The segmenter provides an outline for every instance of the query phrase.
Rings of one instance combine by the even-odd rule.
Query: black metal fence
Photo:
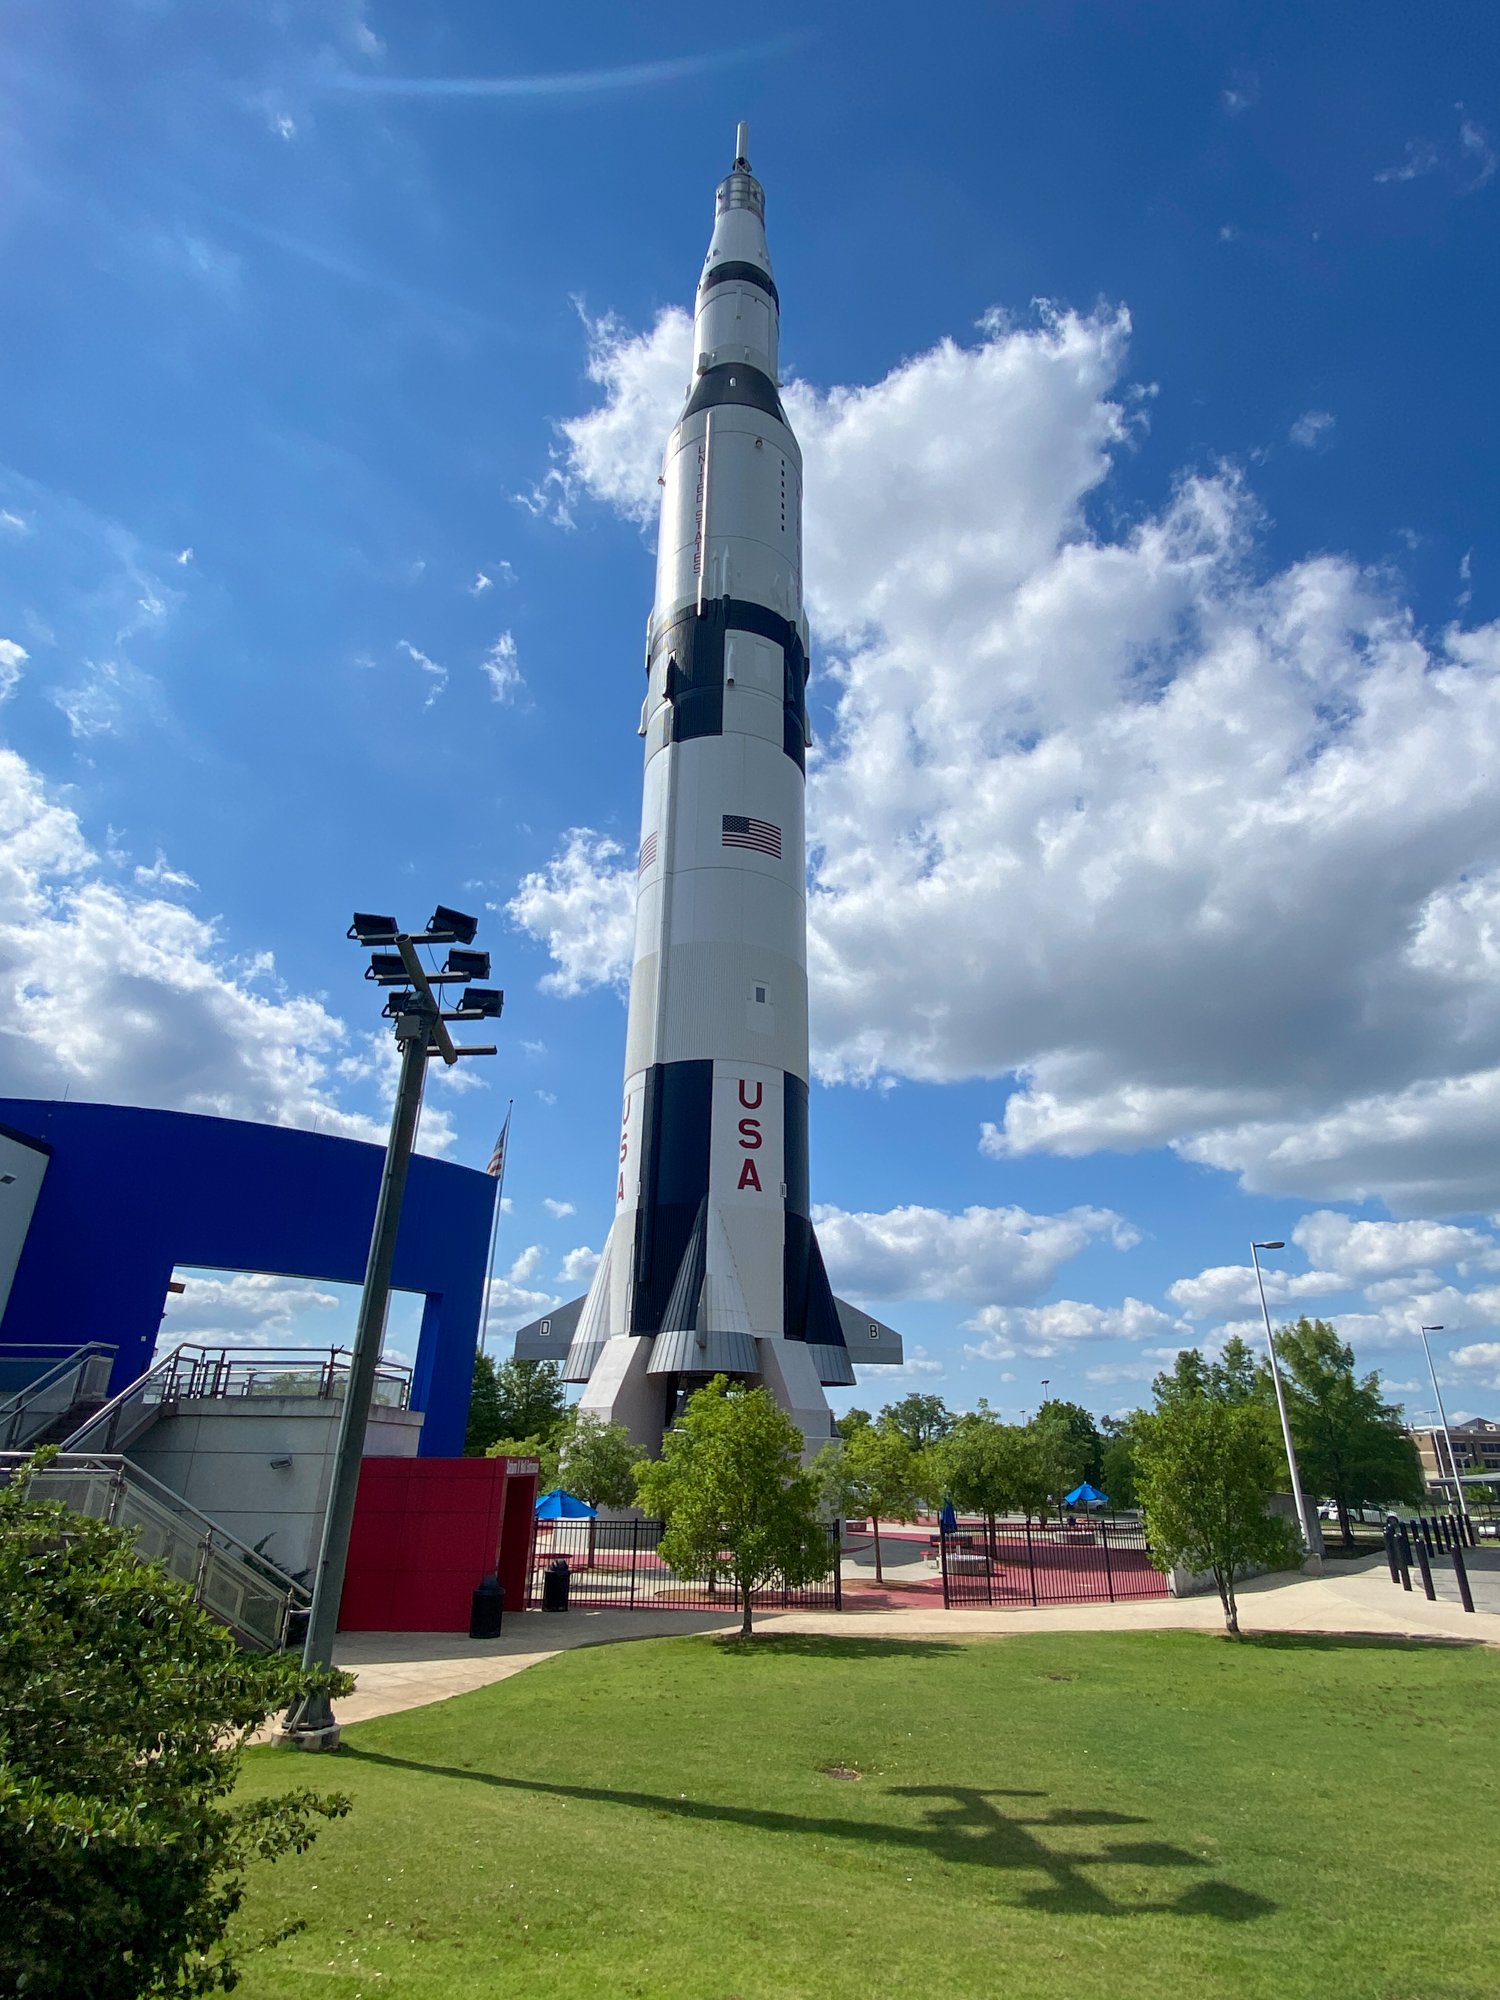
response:
[[[955,1529],[939,1536],[944,1608],[1024,1606],[1166,1597],[1167,1577],[1153,1566],[1142,1523],[1080,1519],[1066,1525],[1007,1521]]]
[[[687,1576],[673,1569],[659,1554],[664,1525],[660,1520],[573,1520],[538,1521],[533,1554],[530,1603],[541,1604],[544,1573],[560,1557],[570,1566],[570,1606],[594,1609],[641,1609],[734,1612],[739,1608],[734,1584],[726,1579]],[[753,1593],[755,1609],[841,1609],[839,1535],[829,1528],[827,1574],[811,1584],[791,1587],[775,1580]]]
[[[1408,1592],[1412,1590],[1411,1569],[1415,1560],[1425,1596],[1431,1602],[1438,1598],[1432,1564],[1443,1556],[1450,1563],[1459,1600],[1465,1612],[1473,1613],[1475,1609],[1464,1551],[1477,1545],[1474,1525],[1467,1515],[1419,1516],[1411,1520],[1399,1520],[1393,1515],[1387,1517],[1384,1537],[1391,1578]]]

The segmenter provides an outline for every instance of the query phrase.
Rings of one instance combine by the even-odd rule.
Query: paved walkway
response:
[[[503,1638],[486,1642],[445,1634],[349,1634],[339,1637],[336,1660],[359,1676],[356,1694],[337,1704],[340,1723],[350,1724],[438,1701],[486,1686],[575,1647],[634,1639],[729,1631],[739,1620],[706,1613],[571,1610],[561,1615],[532,1611],[509,1618]],[[1493,1607],[1465,1615],[1453,1591],[1449,1564],[1446,1597],[1429,1604],[1418,1586],[1408,1595],[1391,1583],[1383,1556],[1350,1565],[1327,1563],[1321,1575],[1260,1577],[1238,1591],[1242,1630],[1374,1635],[1468,1641],[1500,1646],[1500,1551],[1474,1551],[1469,1558],[1476,1602]],[[1218,1597],[1210,1596],[1017,1609],[943,1610],[940,1602],[894,1611],[765,1613],[757,1615],[757,1629],[870,1637],[1011,1635],[1029,1632],[1073,1632],[1171,1629],[1222,1630]]]

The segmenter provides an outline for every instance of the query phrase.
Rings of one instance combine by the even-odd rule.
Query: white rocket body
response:
[[[686,1394],[716,1372],[764,1381],[815,1447],[832,1429],[823,1383],[853,1384],[845,1324],[860,1331],[861,1360],[900,1361],[899,1336],[832,1298],[812,1227],[808,1183],[808,1031],[804,812],[808,635],[802,602],[802,456],[777,394],[779,302],[766,245],[763,190],[748,168],[742,126],[736,163],[717,191],[715,225],[696,300],[693,382],[664,460],[655,603],[647,626],[644,776],[636,915],[614,1219],[594,1282],[568,1330],[567,1378],[587,1381],[581,1407],[621,1423],[651,1450]],[[556,1352],[550,1319],[522,1332],[516,1353]]]

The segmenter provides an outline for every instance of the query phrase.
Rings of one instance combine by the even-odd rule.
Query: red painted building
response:
[[[538,1463],[530,1458],[366,1458],[362,1464],[339,1621],[341,1631],[468,1632],[473,1591],[487,1575],[498,1574],[508,1614],[525,1610],[534,1534]]]

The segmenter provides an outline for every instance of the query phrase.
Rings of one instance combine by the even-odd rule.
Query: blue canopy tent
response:
[[[1081,1505],[1085,1506],[1108,1505],[1108,1497],[1085,1480],[1065,1497],[1065,1504],[1070,1506]]]
[[[560,1489],[553,1489],[538,1499],[535,1510],[537,1520],[552,1520],[596,1517],[596,1510],[585,1502]]]

